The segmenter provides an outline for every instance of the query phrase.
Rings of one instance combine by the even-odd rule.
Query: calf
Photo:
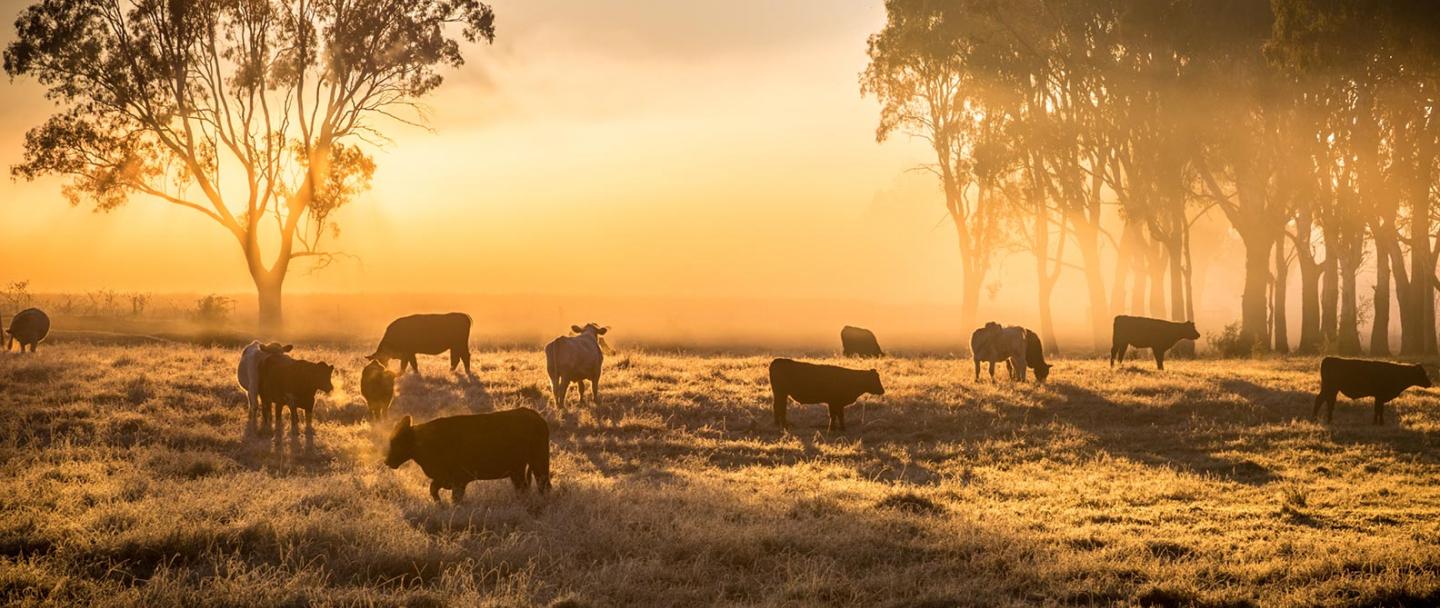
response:
[[[1112,368],[1118,360],[1122,365],[1129,346],[1152,349],[1158,370],[1164,370],[1164,354],[1181,339],[1197,340],[1200,336],[1193,321],[1173,322],[1150,318],[1119,315],[1114,318],[1110,361]]]
[[[259,391],[265,414],[265,426],[269,427],[269,415],[272,407],[275,415],[275,438],[278,442],[282,434],[282,407],[289,405],[291,417],[291,435],[298,435],[298,409],[306,411],[306,423],[307,433],[313,433],[313,411],[316,391],[328,393],[333,390],[332,377],[334,368],[327,364],[294,359],[284,354],[272,354],[262,361],[259,368]]]
[[[8,352],[15,342],[19,342],[19,352],[24,352],[28,344],[31,353],[36,352],[38,344],[46,338],[51,325],[48,315],[39,309],[35,308],[29,308],[19,312],[11,318],[9,327],[5,331],[5,339],[4,350]]]
[[[1378,361],[1332,357],[1327,357],[1322,360],[1320,368],[1321,382],[1320,390],[1315,399],[1312,419],[1318,420],[1322,404],[1326,405],[1325,422],[1331,422],[1338,393],[1343,393],[1347,398],[1356,399],[1367,397],[1374,397],[1373,425],[1383,424],[1383,406],[1411,386],[1427,388],[1432,386],[1431,379],[1420,364],[1409,365]]]
[[[252,342],[243,349],[237,369],[237,381],[246,394],[249,427],[254,427],[260,406],[259,395],[259,389],[260,367],[263,361],[272,355],[288,353],[293,349],[293,345],[284,345],[274,342],[264,345],[257,340]],[[267,429],[269,425],[269,415],[268,410],[265,416]]]
[[[1018,326],[1003,327],[996,322],[988,322],[985,326],[972,332],[971,348],[975,371],[975,381],[979,381],[982,361],[989,362],[990,378],[994,379],[996,363],[1003,360],[1009,365],[1013,378],[1021,381],[1025,380],[1027,367],[1026,330]]]
[[[572,326],[572,331],[578,335],[557,337],[545,346],[547,369],[557,407],[563,407],[570,383],[574,382],[578,385],[580,403],[584,401],[585,380],[591,381],[592,399],[597,406],[600,402],[599,382],[604,356],[601,336],[608,331],[608,327],[601,327],[594,323],[589,323],[584,327]]]
[[[866,329],[850,326],[845,326],[840,333],[844,357],[883,357],[885,354],[881,349],[874,333]]]
[[[786,410],[790,398],[801,404],[827,404],[829,412],[829,431],[845,431],[844,407],[854,403],[862,394],[885,395],[877,370],[854,370],[835,366],[811,364],[778,357],[770,363],[769,372],[773,395],[774,418],[776,425],[782,428],[789,428]]]
[[[394,358],[401,359],[400,373],[404,374],[407,364],[419,374],[417,354],[438,354],[450,351],[450,370],[454,372],[459,364],[463,363],[467,375],[471,375],[470,358],[468,342],[472,321],[470,316],[463,313],[454,312],[442,314],[416,314],[397,319],[388,326],[374,354],[367,357],[384,365]]]
[[[383,420],[387,414],[394,397],[395,380],[396,374],[378,361],[371,360],[362,371],[361,380],[361,392],[368,405],[371,421]]]
[[[517,491],[525,491],[533,480],[542,494],[550,489],[549,456],[549,430],[546,420],[531,408],[520,408],[493,413],[444,417],[415,426],[408,415],[398,423],[390,440],[385,462],[392,470],[413,459],[431,480],[430,495],[438,502],[440,489],[451,489],[453,502],[459,503],[463,498],[467,484],[472,481],[509,478]]]

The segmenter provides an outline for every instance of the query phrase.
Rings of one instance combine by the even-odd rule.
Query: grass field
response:
[[[69,343],[43,345],[38,356],[0,355],[0,602],[132,605],[494,605],[506,606],[757,605],[975,606],[988,605],[1420,606],[1440,603],[1440,407],[1436,392],[1412,390],[1396,401],[1383,428],[1369,425],[1369,403],[1340,402],[1332,428],[1305,421],[1316,384],[1316,360],[1175,361],[1162,373],[1140,362],[1114,373],[1097,360],[1059,360],[1048,385],[972,382],[969,362],[944,357],[877,361],[888,392],[851,407],[848,434],[827,433],[824,406],[791,406],[792,435],[772,427],[765,358],[632,352],[608,359],[600,404],[552,408],[539,351],[477,351],[476,381],[444,371],[445,357],[422,358],[424,377],[402,376],[393,415],[433,416],[529,406],[551,421],[555,491],[546,497],[516,495],[506,481],[474,483],[464,505],[432,504],[423,475],[413,463],[393,472],[380,464],[387,428],[371,428],[357,390],[361,350],[296,348],[303,357],[335,362],[344,380],[318,408],[315,436],[281,443],[246,435],[233,349]]]

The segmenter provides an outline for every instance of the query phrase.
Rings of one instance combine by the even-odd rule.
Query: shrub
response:
[[[1207,340],[1213,352],[1223,358],[1242,358],[1249,357],[1264,350],[1264,346],[1259,339],[1253,339],[1247,340],[1241,331],[1241,324],[1237,322],[1226,325],[1221,332],[1207,334]]]

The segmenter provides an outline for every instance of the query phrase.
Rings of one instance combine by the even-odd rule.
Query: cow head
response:
[[[579,334],[592,333],[598,336],[603,335],[607,332],[609,328],[600,326],[593,322],[586,324],[583,328],[578,325],[572,325],[572,332]]]
[[[317,381],[317,385],[320,390],[328,394],[334,390],[333,381],[334,366],[324,363],[320,363],[316,365]]]
[[[380,363],[383,366],[388,366],[389,361],[394,358],[394,355],[382,348],[378,348],[373,354],[364,357],[368,360]]]
[[[868,372],[868,378],[869,382],[865,391],[878,396],[883,396],[885,393],[885,389],[882,384],[878,371],[874,369],[870,369]]]
[[[389,442],[385,463],[389,468],[396,469],[414,457],[415,440],[411,416],[407,415],[396,425]]]
[[[1188,321],[1183,324],[1184,329],[1181,337],[1184,339],[1197,340],[1201,337],[1195,325],[1194,321]]]
[[[260,345],[261,351],[270,354],[282,354],[291,352],[293,349],[293,345],[283,345],[277,342],[273,342]]]
[[[1036,364],[1032,368],[1039,383],[1043,383],[1047,380],[1049,372],[1053,365],[1042,363]]]
[[[1415,375],[1412,381],[1416,387],[1429,388],[1432,386],[1432,382],[1428,374],[1421,364],[1414,364],[1413,366]]]

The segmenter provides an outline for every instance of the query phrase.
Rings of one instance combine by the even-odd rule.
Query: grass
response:
[[[1164,373],[1139,365],[1112,372],[1102,360],[1061,360],[1048,385],[972,382],[969,362],[946,358],[878,360],[888,393],[852,407],[849,433],[827,433],[823,406],[791,406],[792,435],[772,428],[765,358],[629,352],[611,360],[601,387],[604,404],[552,408],[539,351],[477,351],[477,382],[444,371],[444,357],[423,358],[425,377],[403,376],[392,414],[417,417],[529,406],[551,421],[556,490],[546,497],[516,495],[506,482],[476,482],[462,505],[434,504],[414,463],[392,472],[381,464],[386,428],[371,428],[357,390],[362,350],[298,348],[303,356],[337,363],[343,380],[317,409],[316,436],[280,444],[244,435],[243,397],[234,384],[234,351],[188,346],[71,343],[44,346],[38,355],[0,357],[0,604],[189,605],[480,605],[513,606],[866,605],[1419,606],[1440,603],[1440,410],[1435,392],[1412,390],[1394,402],[1386,427],[1369,425],[1369,404],[1340,403],[1333,427],[1306,422],[1316,384],[1315,360],[1177,361]]]

